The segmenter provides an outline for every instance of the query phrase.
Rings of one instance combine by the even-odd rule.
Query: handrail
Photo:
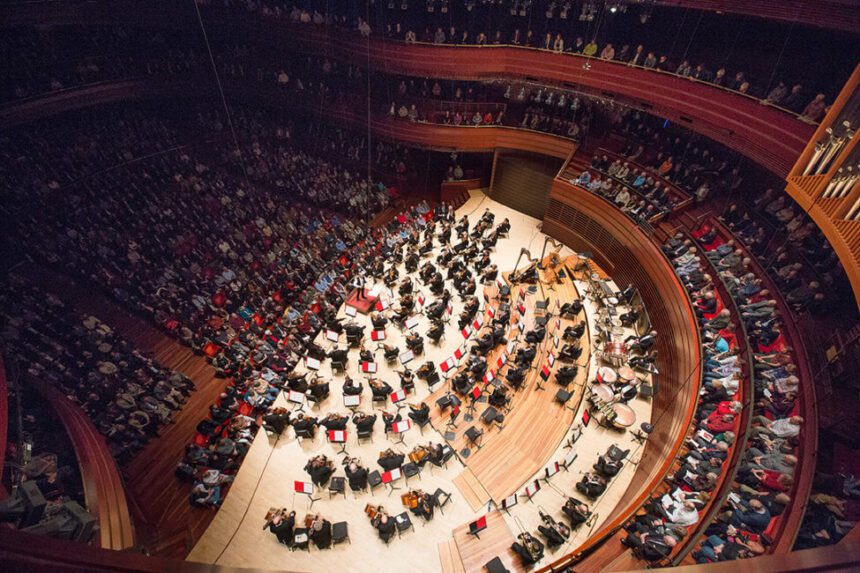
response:
[[[701,362],[702,348],[689,295],[680,283],[668,259],[646,234],[628,218],[612,214],[620,211],[605,199],[561,179],[555,179],[550,196],[550,202],[561,196],[582,196],[575,200],[576,207],[584,212],[601,218],[595,222],[625,244],[608,244],[604,249],[608,255],[595,253],[598,258],[622,257],[627,277],[636,261],[640,261],[641,273],[649,277],[660,267],[659,275],[652,283],[639,285],[642,289],[643,301],[650,310],[655,326],[662,334],[658,339],[658,357],[661,375],[672,379],[675,351],[669,336],[675,335],[688,338],[685,350],[695,352],[696,356],[687,358],[691,371],[678,374],[687,380],[676,379],[672,388],[668,384],[656,395],[659,400],[667,391],[676,390],[664,406],[664,413],[674,406],[676,413],[680,407],[683,414],[669,420],[670,428],[666,428],[661,422],[662,417],[652,422],[655,428],[652,438],[663,432],[670,432],[674,437],[663,445],[661,449],[671,451],[671,455],[658,454],[658,460],[653,460],[653,467],[642,480],[647,482],[634,489],[632,485],[628,489],[634,497],[622,507],[617,506],[601,528],[573,551],[542,568],[540,572],[556,571],[574,565],[593,552],[618,531],[652,495],[676,460],[692,420],[702,376]],[[575,241],[582,242],[594,237],[583,237],[580,231],[591,230],[597,236],[603,233],[594,229],[593,223],[582,223],[579,232],[559,218],[548,208],[544,221],[544,232],[568,243],[564,229],[569,229]],[[666,311],[667,306],[671,306],[676,321],[683,313],[684,332],[673,332],[673,320]],[[650,272],[641,267],[641,262],[648,260],[657,265]],[[653,438],[646,442],[639,468],[643,467],[643,462]],[[663,288],[669,289],[677,296],[674,305],[668,297]],[[614,267],[609,260],[600,262],[601,266]],[[683,396],[687,400],[677,405],[676,400]],[[578,249],[584,245],[572,245]]]
[[[677,207],[679,209],[690,204],[693,198],[691,193],[687,190],[682,188],[664,176],[655,171],[651,168],[639,162],[629,160],[620,153],[600,146],[595,152],[595,155],[602,153],[606,154],[611,157],[630,163],[637,168],[645,172],[668,188],[669,192],[681,199]]]
[[[493,125],[448,125],[409,121],[378,115],[371,118],[371,128],[378,137],[433,149],[455,149],[463,151],[488,151],[501,147],[533,152],[564,159],[577,148],[576,142],[563,136],[525,128]],[[24,111],[17,113],[14,106],[0,107],[0,125],[11,123],[16,119],[39,117],[42,109],[47,113],[58,113],[67,109],[66,103],[76,107],[80,104],[84,106],[97,102],[101,104],[136,97],[177,97],[210,92],[201,88],[200,83],[186,77],[183,81],[163,81],[137,78],[123,80],[115,83],[101,82],[75,90],[69,90],[58,96],[53,94],[45,99],[42,106],[35,102],[28,102]],[[300,108],[311,114],[316,114],[332,122],[343,122],[362,127],[367,127],[367,116],[354,106],[338,105],[322,108],[300,100],[284,98],[282,90],[261,88],[254,85],[224,83],[224,87],[227,97],[255,98],[269,105],[282,106],[293,110]]]

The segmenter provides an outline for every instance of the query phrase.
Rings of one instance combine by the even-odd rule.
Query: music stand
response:
[[[533,482],[526,486],[525,490],[523,495],[525,495],[529,501],[532,501],[533,496],[537,494],[537,493],[541,488],[539,480],[535,479]]]
[[[392,432],[398,435],[399,439],[394,443],[403,444],[404,442],[404,436],[405,432],[411,428],[411,420],[407,420],[409,419],[397,422],[392,425]]]
[[[460,407],[459,400],[457,400],[457,403],[453,403],[453,407],[452,410],[451,415],[446,425],[450,427],[457,428],[456,420],[460,413]],[[456,398],[454,395],[452,398]]]
[[[295,480],[294,483],[294,498],[296,493],[300,494],[307,495],[310,501],[309,509],[313,507],[314,502],[319,500],[320,498],[313,497],[314,487],[313,482],[307,482]]]
[[[393,486],[393,482],[402,477],[402,472],[400,468],[396,468],[385,472],[381,475],[382,483],[386,485],[390,488],[389,493],[389,497],[394,490],[399,490],[400,488],[394,485]]]
[[[333,444],[338,444],[342,448],[336,453],[341,454],[347,454],[346,447],[347,438],[347,434],[346,430],[328,430],[327,435],[328,441]]]
[[[287,396],[287,401],[295,405],[294,410],[302,410],[305,400],[305,394],[294,390],[289,390]]]
[[[474,413],[476,408],[476,404],[482,395],[482,391],[478,385],[475,385],[469,394],[470,402],[468,409],[469,413]]]
[[[508,509],[518,504],[518,499],[515,493],[502,500],[501,507],[505,512],[510,514]]]
[[[403,388],[390,394],[389,398],[392,404],[396,406],[399,412],[402,408],[402,404],[406,399],[406,392]]]
[[[476,521],[469,523],[469,529],[468,533],[475,536],[475,537],[480,540],[479,533],[487,528],[487,516],[483,516]]]

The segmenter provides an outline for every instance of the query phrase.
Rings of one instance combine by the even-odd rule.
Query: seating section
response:
[[[54,294],[14,278],[0,293],[0,304],[7,325],[3,332],[3,340],[9,352],[20,359],[25,369],[25,377],[50,383],[78,405],[107,439],[112,453],[117,460],[125,460],[141,449],[172,417],[193,389],[191,382],[179,372],[170,371],[147,357],[94,316],[81,316]]]
[[[702,391],[696,410],[696,421],[691,425],[685,445],[663,487],[657,490],[638,516],[626,526],[628,534],[621,542],[633,548],[634,554],[641,559],[653,562],[668,563],[697,537],[714,505],[720,498],[739,446],[738,437],[743,436],[750,383],[745,341],[737,336],[740,318],[732,302],[725,300],[725,289],[719,289],[708,272],[709,268],[691,242],[680,235],[672,238],[664,247],[678,275],[693,299],[700,325],[704,356]]]
[[[754,384],[754,409],[743,459],[737,470],[735,483],[721,512],[705,531],[707,537],[691,555],[699,564],[762,553],[778,541],[781,530],[780,517],[792,503],[796,473],[800,472],[804,453],[800,448],[805,421],[801,415],[802,380],[783,326],[776,302],[753,271],[750,260],[735,248],[731,238],[720,234],[713,225],[706,225],[692,234],[714,265],[738,306],[753,354]]]

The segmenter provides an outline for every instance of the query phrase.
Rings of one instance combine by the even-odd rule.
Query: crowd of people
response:
[[[751,425],[727,502],[714,521],[706,525],[704,541],[692,553],[697,562],[703,563],[750,557],[765,552],[771,540],[768,534],[774,521],[790,502],[803,418],[796,413],[800,381],[792,355],[782,334],[776,303],[751,270],[750,262],[732,242],[722,240],[713,229],[703,229],[693,235],[703,251],[681,235],[672,238],[665,247],[678,273],[691,292],[702,321],[707,353],[703,380],[705,392],[697,410],[699,426],[687,442],[694,453],[705,447],[705,492],[713,490],[738,432],[739,415],[744,407],[742,385],[754,382],[747,392],[751,397]],[[722,282],[733,301],[721,300],[714,280]],[[695,472],[683,465],[673,476],[695,476]],[[745,353],[751,353],[749,373],[743,361]],[[719,276],[713,278],[708,272],[712,267]],[[702,465],[701,461],[691,466],[694,470]],[[736,320],[742,321],[743,327],[732,324]],[[736,307],[739,317],[729,309]]]
[[[685,57],[678,58],[663,53],[658,49],[648,49],[641,43],[625,38],[621,42],[605,41],[598,42],[596,31],[577,30],[573,18],[567,23],[562,20],[544,20],[545,30],[536,32],[538,23],[509,18],[482,26],[468,8],[463,14],[457,6],[456,14],[440,6],[438,10],[411,9],[401,10],[392,6],[388,11],[381,6],[371,13],[369,21],[364,12],[353,7],[319,6],[313,9],[303,5],[277,2],[237,0],[206,0],[204,6],[256,13],[269,18],[282,18],[296,24],[326,25],[349,30],[365,36],[379,35],[392,40],[414,43],[484,46],[493,45],[521,46],[561,53],[574,54],[662,72],[702,82],[758,98],[763,104],[777,106],[798,115],[804,121],[819,122],[827,111],[826,94],[818,93],[812,98],[802,84],[783,80],[775,83],[756,80],[754,86],[742,70],[729,70],[724,66],[712,63],[691,61]]]
[[[634,220],[652,222],[668,214],[675,208],[679,201],[669,193],[666,185],[658,181],[647,170],[630,167],[629,162],[618,159],[611,161],[607,155],[594,155],[589,169],[581,173],[575,181],[575,183],[609,200]]]
[[[8,134],[2,146],[10,181],[21,183],[3,208],[17,224],[9,234],[28,256],[94,283],[131,310],[144,315],[194,349],[209,356],[217,371],[232,380],[199,428],[205,447],[191,446],[187,459],[194,471],[193,503],[217,505],[220,489],[241,461],[256,422],[250,412],[265,410],[273,398],[272,386],[259,379],[258,365],[269,357],[264,351],[277,342],[304,355],[303,339],[322,323],[316,314],[330,312],[342,302],[344,273],[359,252],[349,253],[371,233],[366,227],[343,216],[360,206],[372,215],[391,200],[385,188],[289,144],[298,133],[267,123],[266,134],[282,138],[278,146],[254,140],[261,132],[249,128],[242,160],[247,173],[226,163],[210,167],[206,154],[187,147],[149,154],[150,146],[174,144],[175,125],[139,111],[118,112],[122,121],[93,121],[89,111],[63,129],[55,122]],[[76,390],[82,403],[111,442],[119,458],[135,451],[168,419],[173,410],[140,390],[149,386],[135,373],[142,368],[156,368],[96,322],[89,336],[123,354],[121,359],[92,362],[94,383],[105,377],[105,390],[94,396],[86,383]],[[195,120],[213,133],[224,127],[221,118],[200,113]],[[258,116],[236,116],[239,128],[257,125]],[[213,150],[237,165],[232,145],[219,150]],[[266,366],[282,371],[290,369],[289,357],[276,366],[274,357]],[[106,392],[117,379],[131,388],[115,388],[114,404]]]
[[[809,312],[821,314],[827,311],[833,298],[825,293],[849,289],[844,282],[844,272],[838,257],[829,242],[825,240],[820,229],[805,212],[784,197],[768,189],[748,204],[737,202],[730,203],[719,218],[733,233],[737,239],[762,261],[766,261],[770,275],[794,311],[798,313]],[[780,244],[774,248],[774,233],[780,234]]]
[[[703,386],[696,409],[696,422],[691,425],[686,442],[686,453],[676,460],[669,478],[669,487],[644,506],[644,511],[626,526],[629,535],[621,542],[632,548],[637,557],[650,561],[659,561],[667,558],[700,520],[700,512],[707,507],[719,483],[735,444],[741,419],[743,386],[747,383],[732,315],[720,299],[712,279],[691,242],[678,235],[670,240],[663,248],[695,303],[703,344]]]
[[[9,350],[26,365],[26,377],[50,383],[78,405],[107,439],[111,452],[120,461],[127,460],[144,446],[164,425],[169,424],[194,388],[190,380],[180,373],[167,369],[147,356],[94,316],[80,315],[57,295],[13,276],[0,292],[4,321],[3,340]]]

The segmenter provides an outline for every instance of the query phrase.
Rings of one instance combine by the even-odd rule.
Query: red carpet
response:
[[[377,300],[376,296],[373,298],[367,297],[360,299],[357,298],[358,294],[358,289],[353,289],[353,290],[348,297],[345,303],[346,305],[355,308],[359,313],[367,315],[373,308]],[[367,289],[362,289],[366,292]]]

